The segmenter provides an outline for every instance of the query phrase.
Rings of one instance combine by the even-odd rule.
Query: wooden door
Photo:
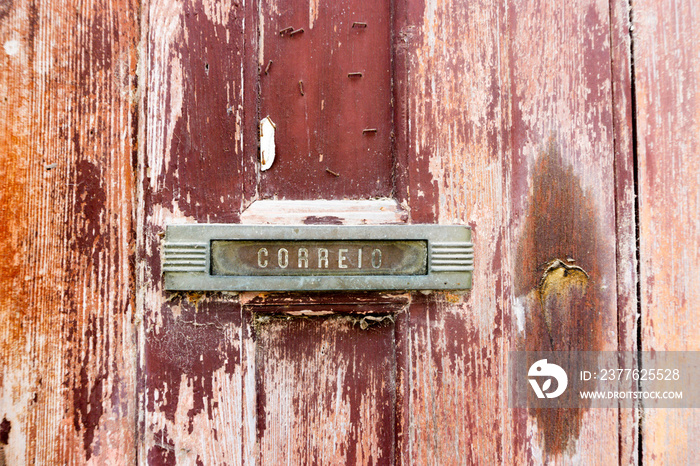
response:
[[[547,4],[533,0],[491,2],[394,0],[370,2],[161,0],[77,2],[16,0],[0,5],[0,224],[3,255],[1,281],[0,464],[389,464],[692,463],[699,424],[692,411],[597,410],[532,412],[509,409],[506,376],[509,349],[698,350],[699,235],[697,230],[700,116],[699,57],[692,1],[659,2],[587,1]],[[473,289],[466,293],[173,293],[162,290],[161,247],[165,224],[192,223],[462,224],[471,226],[476,247]],[[262,172],[258,156],[258,122],[268,115],[276,125],[277,155],[270,169]],[[564,275],[556,260],[574,260],[587,277]]]

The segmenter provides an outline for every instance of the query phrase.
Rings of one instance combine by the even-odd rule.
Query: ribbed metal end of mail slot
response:
[[[430,245],[430,267],[431,271],[440,272],[466,272],[473,271],[474,252],[473,243],[469,242],[432,242]]]
[[[207,268],[208,250],[207,243],[166,243],[164,249],[164,257],[163,272],[206,272]]]

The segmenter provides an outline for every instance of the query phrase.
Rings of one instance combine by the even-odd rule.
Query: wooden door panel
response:
[[[508,146],[508,106],[505,75],[507,68],[507,27],[504,6],[490,2],[470,2],[452,1],[424,4],[408,1],[406,26],[399,34],[405,42],[400,49],[405,55],[407,85],[405,89],[408,136],[408,203],[412,222],[443,223],[467,223],[474,229],[475,257],[473,289],[466,294],[440,293],[427,297],[415,294],[402,344],[402,354],[406,355],[408,425],[402,460],[406,464],[456,464],[513,462],[507,455],[513,441],[501,426],[510,424],[510,412],[504,405],[504,353],[508,347],[510,308],[507,298],[509,257],[505,248],[510,241],[506,206],[509,201],[504,168],[504,159]]]
[[[464,296],[439,294],[427,299],[416,295],[395,342],[397,401],[402,411],[395,419],[397,455],[405,462],[522,461],[532,454],[558,462],[575,455],[605,461],[617,459],[617,418],[606,411],[552,420],[543,414],[512,412],[503,407],[506,350],[545,344],[542,311],[555,317],[556,349],[614,348],[616,337],[600,330],[616,323],[615,292],[608,283],[615,283],[615,235],[612,100],[606,11],[593,2],[577,4],[574,10],[540,8],[538,4],[521,2],[511,11],[498,5],[451,3],[424,6],[411,2],[399,5],[392,23],[403,25],[396,32],[396,95],[403,120],[398,122],[397,163],[407,171],[397,192],[409,210],[411,222],[471,223],[478,241],[474,291]],[[260,194],[264,197],[315,198],[358,197],[391,194],[389,182],[379,189],[374,177],[347,172],[351,189],[341,173],[330,167],[319,136],[316,156],[293,159],[284,151],[312,145],[314,126],[337,117],[338,111],[324,114],[326,102],[319,89],[333,89],[338,95],[348,95],[337,82],[322,81],[319,50],[335,45],[322,32],[332,30],[326,19],[348,25],[320,8],[312,30],[306,8],[292,10],[281,4],[264,3],[260,21],[260,116],[269,115],[278,125],[278,158],[269,171],[260,174]],[[338,443],[319,448],[317,431],[325,431],[325,417],[306,418],[302,408],[326,410],[314,402],[328,390],[301,390],[294,400],[291,384],[329,387],[339,380],[332,372],[318,380],[308,378],[309,369],[321,363],[309,356],[315,349],[296,354],[288,346],[299,340],[312,347],[327,338],[334,342],[341,330],[276,322],[255,342],[258,455],[261,461],[339,455]],[[571,255],[595,278],[583,296],[565,297],[564,302],[537,301],[538,285],[548,261]],[[384,174],[377,179],[391,180],[391,160],[372,156],[369,164]],[[595,334],[578,335],[574,325],[582,319]],[[283,407],[270,393],[281,393],[294,403]],[[583,450],[575,440],[581,436],[597,447]],[[386,368],[392,359],[376,355],[375,366]],[[366,164],[363,158],[351,157],[353,170]],[[289,25],[304,32],[278,34]],[[333,70],[353,61],[349,58],[333,63]],[[360,120],[346,120],[347,127],[364,126]],[[217,182],[203,191],[221,192]],[[340,142],[333,147],[355,146],[355,142]],[[371,107],[385,108],[380,98]],[[542,54],[530,53],[533,43]]]
[[[261,313],[255,316],[257,393],[257,425],[261,464],[392,464],[394,455],[394,427],[396,374],[393,323],[388,319],[378,323],[370,320],[362,321],[365,315],[357,314],[324,318],[305,318]]]
[[[264,0],[260,6],[260,117],[270,116],[276,126],[276,158],[271,168],[261,174],[260,194],[265,198],[314,199],[370,198],[391,196],[393,189],[393,165],[392,142],[393,121],[392,92],[391,1],[346,0],[329,2],[285,0]]]
[[[411,306],[405,345],[408,356],[408,380],[410,397],[407,416],[411,421],[407,428],[409,441],[405,444],[403,462],[409,464],[474,464],[485,463],[496,464],[502,461],[502,432],[498,426],[503,415],[499,402],[499,384],[496,375],[501,371],[495,357],[498,342],[489,341],[492,336],[482,337],[478,327],[462,316],[468,308],[458,296],[451,296],[447,302],[444,296],[416,297]]]
[[[510,93],[512,116],[512,144],[508,171],[511,181],[511,227],[516,239],[511,250],[513,289],[513,312],[523,321],[515,323],[514,343],[518,349],[567,351],[576,350],[615,350],[619,346],[617,337],[615,167],[609,5],[592,1],[582,1],[550,8],[535,2],[517,2],[510,23],[511,44]],[[624,414],[611,409],[544,411],[529,412],[526,433],[515,441],[525,441],[525,450],[548,461],[565,462],[575,455],[586,463],[619,463],[619,415]],[[549,266],[557,259],[579,266],[586,272],[578,283]]]
[[[433,301],[412,305],[410,341],[413,382],[411,409],[415,438],[408,457],[424,462],[455,462],[486,458],[490,461],[526,462],[528,457],[565,462],[572,456],[605,463],[618,461],[618,412],[599,410],[550,418],[546,413],[516,412],[505,407],[505,368],[508,350],[552,346],[548,334],[553,332],[556,349],[615,349],[617,345],[615,187],[608,6],[589,1],[558,7],[525,1],[504,6],[457,2],[428,5],[408,22],[419,26],[409,53],[408,115],[414,132],[408,140],[420,142],[409,150],[409,160],[429,159],[428,172],[410,169],[412,183],[433,188],[430,203],[420,196],[410,196],[411,218],[442,222],[468,222],[475,231],[476,258],[473,289],[466,297],[436,295]],[[581,296],[562,285],[553,297],[540,292],[539,287],[548,262],[571,257],[594,278]],[[446,422],[449,410],[431,400],[463,408],[463,418]],[[469,400],[461,399],[458,387],[474,387]],[[546,329],[543,312],[556,323]],[[410,193],[418,192],[410,183]]]
[[[229,303],[219,295],[208,296],[174,297],[161,311],[159,324],[152,327],[145,336],[143,365],[147,371],[145,391],[146,428],[148,449],[142,453],[148,464],[242,464],[244,451],[241,447],[244,433],[242,403],[243,398],[243,365],[241,360],[244,354],[240,306]]]

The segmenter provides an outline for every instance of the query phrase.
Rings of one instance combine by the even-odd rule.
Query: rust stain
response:
[[[100,3],[65,9],[60,4],[6,2],[0,9],[4,34],[11,30],[19,53],[1,56],[3,65],[0,71],[0,358],[5,363],[0,377],[1,416],[12,421],[11,441],[2,448],[8,464],[104,463],[115,457],[132,463],[135,449],[135,355],[132,292],[132,244],[134,102],[132,100],[136,68],[137,18],[130,0],[116,2],[107,12]],[[61,26],[69,16],[74,27],[66,29]],[[10,431],[9,421],[0,425],[0,432]]]
[[[529,200],[525,226],[518,247],[517,262],[518,272],[514,284],[516,295],[524,297],[525,315],[524,331],[518,335],[516,344],[519,350],[538,351],[601,350],[603,343],[602,297],[599,292],[602,266],[598,255],[597,218],[592,196],[585,192],[571,167],[565,164],[553,137],[541,151],[533,171],[531,196]],[[585,409],[549,409],[531,410],[529,415],[536,419],[538,428],[543,437],[545,454],[557,455],[572,447],[580,432]]]

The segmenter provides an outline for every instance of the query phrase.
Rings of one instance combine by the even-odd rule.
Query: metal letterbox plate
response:
[[[211,291],[312,291],[417,290],[470,289],[473,266],[473,247],[470,228],[462,226],[420,225],[343,226],[309,226],[187,224],[167,226],[163,252],[163,268],[166,290]]]

